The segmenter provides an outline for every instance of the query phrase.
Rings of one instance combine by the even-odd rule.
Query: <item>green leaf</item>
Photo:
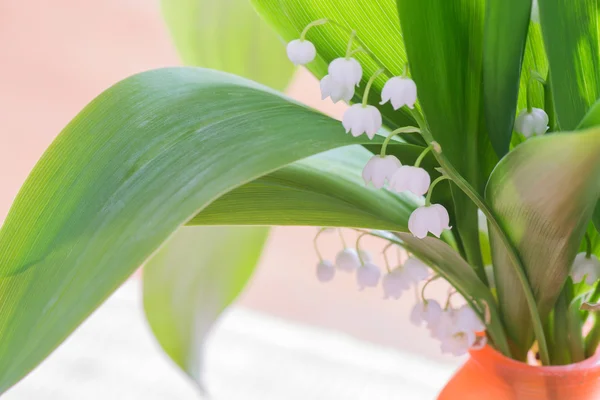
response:
[[[251,0],[257,11],[281,36],[287,42],[299,38],[301,32],[310,22],[325,18],[331,19],[347,28],[347,30],[331,23],[313,28],[309,31],[306,38],[314,43],[317,49],[317,58],[306,66],[319,80],[327,74],[328,65],[333,59],[344,57],[351,30],[356,30],[358,37],[373,53],[378,60],[374,60],[369,54],[360,53],[355,56],[363,67],[363,78],[360,88],[364,88],[367,81],[373,73],[383,66],[394,75],[401,75],[407,60],[397,19],[394,0],[380,0],[375,7],[371,2],[346,2],[342,5],[338,0]],[[415,121],[405,108],[394,111],[389,103],[383,106],[379,106],[381,91],[386,80],[390,78],[383,75],[376,79],[371,90],[370,103],[378,106],[382,112],[385,124],[392,129],[403,126],[416,125]],[[414,135],[402,135],[410,143],[423,144],[422,138]],[[363,93],[362,89],[357,89],[353,101],[361,101]]]
[[[600,129],[596,128],[576,133],[549,135],[528,140],[502,159],[494,171],[486,189],[486,198],[497,219],[520,255],[542,319],[547,316],[554,304],[567,277],[574,257],[584,234],[595,204],[600,194]],[[491,230],[491,241],[495,275],[500,307],[509,336],[523,354],[530,348],[533,338],[530,313],[526,305],[524,295],[505,248],[499,241],[497,231]]]
[[[445,156],[458,171],[479,193],[483,193],[485,182],[497,159],[486,131],[483,118],[482,69],[483,48],[484,0],[431,1],[411,0],[397,0],[398,11],[407,53],[413,78],[417,84],[420,102],[433,138],[439,143]],[[485,279],[477,226],[477,209],[464,193],[453,186],[452,193],[455,209],[456,225],[468,262],[476,268],[480,278]]]
[[[520,84],[520,76],[531,12],[531,0],[487,0],[483,55],[483,89],[485,106],[486,126],[491,142],[497,154],[501,157],[508,152],[512,134]]]
[[[531,21],[529,25],[520,81],[518,105],[518,111],[526,109],[527,105],[527,88],[531,70],[535,71],[542,76],[546,77],[548,73],[548,63],[544,47],[544,44],[540,24],[535,22]],[[543,85],[536,83],[530,86],[531,93],[532,107],[545,108],[545,90]],[[550,110],[545,110],[550,114]]]
[[[539,0],[540,14],[543,34],[550,67],[553,97],[559,125],[562,130],[572,130],[577,127],[589,108],[600,96],[600,56],[598,28],[598,22],[599,4],[597,0]]]
[[[396,236],[402,240],[401,245],[432,267],[435,271],[450,283],[469,303],[485,322],[489,314],[488,327],[487,331],[496,348],[505,355],[510,355],[510,351],[500,316],[496,307],[494,298],[488,287],[482,282],[469,264],[447,244],[438,239],[431,237],[419,239],[408,233],[397,233]]]
[[[360,146],[353,146],[329,151],[306,159],[280,169],[233,190],[212,203],[187,224],[216,225],[295,225],[334,226],[407,231],[408,220],[412,212],[418,205],[415,199],[406,195],[398,195],[390,191],[366,188],[361,175],[362,169],[372,154]],[[395,145],[407,148],[418,151],[419,147],[410,145]]]
[[[113,86],[89,104],[62,132],[39,161],[18,195],[0,232],[0,359],[11,361],[0,364],[0,392],[4,392],[39,363],[179,227],[216,199],[243,184],[308,156],[344,145],[366,143],[366,136],[355,139],[345,133],[339,122],[312,110],[258,84],[229,74],[197,68],[168,68],[135,75]]]
[[[277,89],[284,89],[290,80],[295,68],[287,58],[284,46],[279,38],[256,13],[248,0],[162,0],[162,11],[173,38],[175,44],[184,63],[191,66],[197,66],[215,69],[245,77]]]
[[[202,387],[203,360],[203,349],[206,336],[219,315],[241,292],[256,266],[269,232],[267,227],[181,227],[144,267],[143,284],[144,309],[152,331],[164,350],[174,362]]]

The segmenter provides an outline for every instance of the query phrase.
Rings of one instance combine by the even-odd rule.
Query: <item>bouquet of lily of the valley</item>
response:
[[[117,83],[89,104],[62,132],[40,160],[20,192],[0,232],[0,391],[10,387],[48,354],[137,267],[146,261],[146,309],[152,328],[166,351],[193,376],[197,357],[188,355],[200,319],[212,320],[244,285],[264,244],[265,228],[231,228],[235,226],[301,225],[322,226],[314,241],[317,251],[320,233],[347,226],[359,232],[356,244],[345,244],[333,262],[321,257],[316,273],[319,280],[330,281],[339,270],[353,272],[361,288],[381,286],[386,297],[397,298],[412,289],[419,295],[410,319],[429,328],[444,352],[458,355],[484,348],[521,362],[534,354],[542,365],[574,364],[593,355],[600,340],[600,321],[593,312],[600,295],[600,234],[600,102],[600,50],[597,0],[539,0],[539,8],[529,0],[356,0],[252,0],[257,12],[286,40],[290,64],[305,65],[320,81],[322,97],[350,103],[340,122],[301,105],[274,90],[238,76],[201,68],[169,68],[146,72]],[[380,269],[359,243],[366,235],[381,238],[387,265]],[[286,66],[260,55],[262,41],[254,41],[255,56],[270,79]],[[447,301],[437,302],[428,296],[427,286],[437,279],[452,285]],[[196,279],[189,250],[220,271]],[[388,262],[387,250],[402,249],[398,262]],[[216,252],[222,257],[201,258]]]

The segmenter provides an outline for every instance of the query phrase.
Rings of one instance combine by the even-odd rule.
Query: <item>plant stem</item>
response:
[[[321,228],[319,231],[315,236],[314,241],[313,239],[314,248],[318,256],[319,260],[319,261],[323,261],[323,258],[321,253],[319,249],[318,250],[318,246],[317,242],[319,237],[327,228],[323,227],[325,228]]]
[[[451,179],[451,178],[445,175],[441,175],[432,182],[429,188],[429,190],[425,200],[425,206],[430,206],[431,204],[431,196],[433,192],[434,187],[440,182],[444,180]]]
[[[554,345],[552,357],[553,364],[558,365],[565,365],[571,362],[569,354],[568,324],[567,320],[568,308],[568,304],[564,290],[562,291],[557,300],[554,310],[554,339],[553,341]]]
[[[591,257],[592,249],[592,244],[591,239],[588,233],[586,231],[585,235],[586,245],[586,258],[590,258]]]
[[[600,342],[600,319],[598,315],[594,315],[594,323],[591,330],[588,334],[585,339],[585,354],[586,358],[588,358],[595,354],[598,346]]]
[[[446,159],[438,143],[434,141],[432,136],[421,116],[413,112],[413,116],[417,121],[421,129],[422,134],[426,140],[435,149],[434,154],[445,174],[449,176],[452,180],[473,202],[482,211],[486,217],[489,225],[496,231],[500,240],[506,248],[509,260],[514,269],[524,293],[528,308],[531,316],[532,324],[535,336],[538,343],[541,361],[545,365],[549,365],[550,361],[547,345],[543,329],[543,325],[537,308],[536,301],[527,277],[524,266],[512,242],[500,225],[491,209],[487,205],[484,200],[479,194],[454,168]]]
[[[425,298],[425,290],[428,285],[432,282],[442,277],[440,276],[442,275],[434,275],[434,276],[426,281],[421,290],[421,298],[424,303],[428,302],[427,301]]]
[[[345,58],[347,59],[350,58],[351,50],[354,38],[356,37],[356,31],[354,30],[352,30],[350,36],[347,46]]]
[[[368,96],[372,85],[374,81],[380,74],[384,72],[384,68],[380,68],[372,75],[367,83],[364,93],[362,101],[362,106],[366,108],[368,101]]]
[[[422,161],[429,151],[431,151],[432,147],[430,146],[428,146],[425,150],[424,149],[418,157],[414,165],[414,167],[420,167],[420,165]]]
[[[329,22],[329,20],[325,18],[317,20],[316,20],[308,24],[301,33],[300,38],[301,41],[305,40],[306,35],[311,28],[315,26],[323,25]]]
[[[403,133],[420,133],[420,129],[412,126],[406,126],[408,127],[404,127],[393,130],[386,138],[383,143],[381,148],[380,155],[383,158],[386,154],[387,147],[392,138],[398,134]]]

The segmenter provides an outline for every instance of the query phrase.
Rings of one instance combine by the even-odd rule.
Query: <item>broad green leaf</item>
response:
[[[527,88],[532,70],[544,77],[548,76],[548,66],[540,24],[531,20],[529,25],[520,81],[518,104],[517,111],[526,109],[527,105]],[[531,98],[533,107],[541,108],[545,108],[545,91],[543,86],[538,83],[534,83],[531,87]]]
[[[339,122],[294,102],[263,86],[233,75],[197,68],[168,68],[138,74],[113,86],[89,104],[61,133],[39,161],[18,195],[0,232],[0,360],[11,360],[0,365],[0,393],[5,391],[39,363],[179,227],[220,196],[243,184],[308,156],[344,145],[366,143],[366,136],[355,139],[345,133]]]
[[[326,18],[331,19],[345,27],[345,29],[331,23],[313,28],[308,33],[306,38],[314,43],[317,49],[317,58],[306,66],[319,80],[327,74],[328,65],[332,60],[345,55],[351,29],[355,30],[359,38],[375,56],[377,60],[365,53],[360,53],[355,56],[363,67],[363,79],[360,87],[356,89],[355,101],[361,101],[365,83],[375,71],[383,66],[394,75],[402,75],[406,62],[406,56],[398,23],[396,9],[394,0],[379,0],[375,6],[371,0],[347,1],[341,3],[336,0],[251,0],[257,11],[280,35],[287,42],[298,38],[306,25],[315,20]],[[385,124],[392,128],[417,124],[405,109],[394,111],[389,103],[383,106],[378,105],[381,99],[380,94],[386,80],[391,77],[384,74],[375,80],[369,101],[381,109]],[[403,135],[406,139],[414,143],[423,143],[421,139],[412,135]]]
[[[542,319],[546,317],[553,306],[568,275],[571,264],[580,244],[600,193],[600,129],[594,129],[568,134],[554,134],[528,140],[502,159],[494,171],[486,188],[486,199],[504,230],[520,255]],[[530,314],[520,285],[508,258],[505,248],[499,241],[496,230],[491,229],[491,241],[495,275],[500,307],[509,336],[522,352],[527,352],[533,340]]]
[[[408,0],[397,0],[398,12],[411,71],[418,88],[420,102],[433,138],[439,143],[445,156],[458,171],[479,193],[483,193],[485,181],[497,159],[486,131],[483,116],[482,73],[484,12],[485,0],[434,1]],[[480,278],[485,279],[477,229],[477,209],[464,193],[453,186],[452,193],[455,207],[456,225],[468,262],[476,267]]]
[[[508,152],[512,133],[517,103],[523,57],[526,45],[531,12],[531,0],[487,0],[483,52],[483,90],[485,106],[486,126],[491,142],[496,152],[500,157]]]
[[[397,233],[396,236],[402,240],[402,246],[431,266],[434,270],[451,284],[473,307],[479,314],[484,322],[489,311],[489,322],[487,331],[497,349],[508,356],[510,352],[500,316],[496,307],[494,298],[488,287],[480,280],[470,265],[447,244],[438,239],[431,237],[419,239],[408,233]]]
[[[257,263],[268,235],[269,227],[181,227],[144,267],[143,278],[143,293],[145,313],[152,331],[164,350],[172,359],[181,368],[202,387],[203,371],[202,367],[204,341],[211,327],[220,314],[240,293],[251,275]]]
[[[293,74],[294,66],[287,58],[284,46],[276,34],[257,14],[248,0],[161,0],[163,14],[171,33],[175,44],[184,63],[188,65],[215,69],[245,77],[277,89],[284,89]]]
[[[576,128],[590,107],[600,96],[600,56],[598,26],[598,15],[600,6],[597,0],[539,0],[540,15],[545,45],[551,72],[551,81],[555,108],[559,125],[562,130],[572,130]]]
[[[360,146],[332,150],[306,159],[280,169],[235,189],[213,202],[188,223],[206,225],[295,225],[336,226],[407,231],[407,224],[411,213],[418,205],[414,198],[404,195],[399,195],[387,190],[378,190],[371,187],[366,188],[361,175],[362,169],[372,154]],[[418,151],[419,147],[410,145],[396,145],[408,148],[405,152],[413,150]]]

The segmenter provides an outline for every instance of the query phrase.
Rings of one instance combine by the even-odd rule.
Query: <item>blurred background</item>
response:
[[[316,227],[274,227],[257,271],[234,307],[221,320],[206,344],[206,386],[214,399],[360,399],[433,398],[462,360],[443,356],[425,329],[411,325],[408,317],[416,297],[411,293],[396,301],[384,300],[380,289],[359,291],[352,276],[339,274],[332,283],[320,284],[313,273],[318,260],[312,245]],[[0,221],[4,219],[13,200],[32,167],[57,134],[89,101],[115,82],[140,71],[181,64],[160,11],[158,0],[0,0]],[[188,399],[201,398],[192,383],[171,363],[154,340],[142,314],[139,276],[134,276],[48,359],[6,395],[6,399]],[[301,67],[286,91],[288,95],[337,118],[345,108],[320,99],[318,81]],[[338,234],[323,234],[319,245],[329,260],[343,247]],[[364,245],[377,254],[385,243],[366,239]],[[445,299],[445,287],[432,287],[440,300]],[[352,230],[343,231],[349,243],[357,238]]]

